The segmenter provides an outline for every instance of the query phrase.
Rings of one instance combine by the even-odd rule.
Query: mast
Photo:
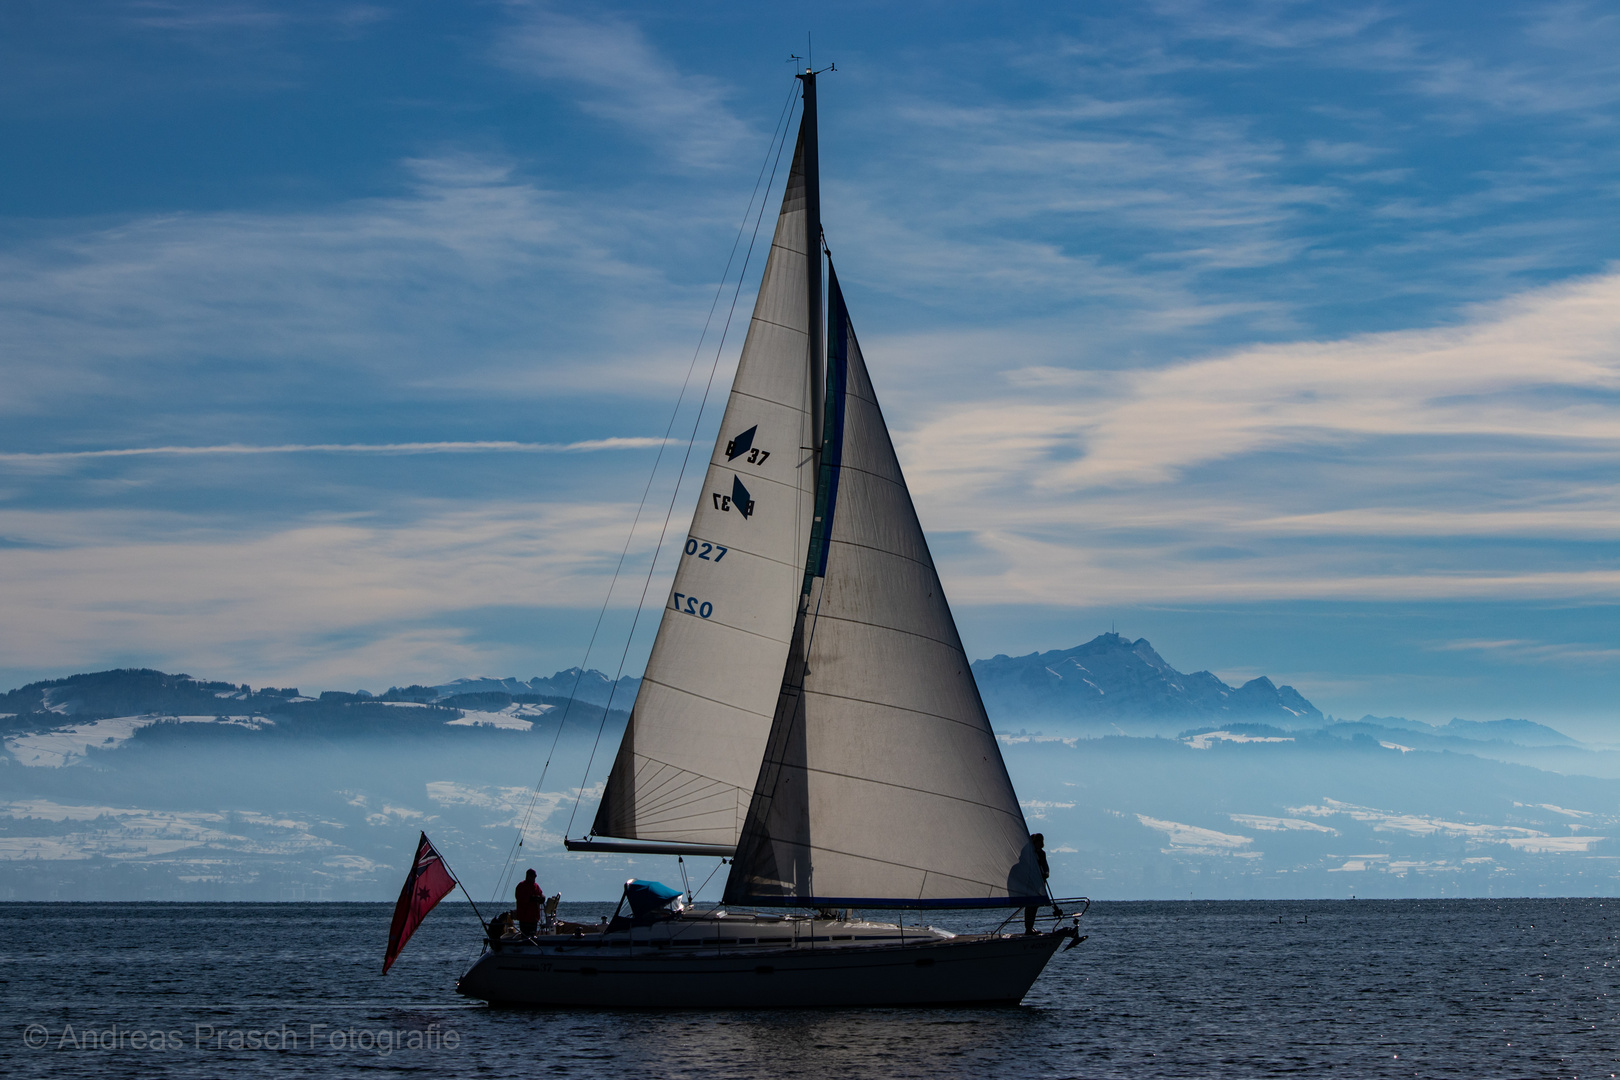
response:
[[[818,458],[823,444],[823,420],[825,405],[825,381],[822,302],[823,286],[821,258],[822,254],[822,231],[820,209],[816,71],[808,68],[797,77],[803,82],[803,114],[802,118],[803,160],[806,206],[807,266],[807,309],[809,332],[809,358],[811,397],[811,444]]]

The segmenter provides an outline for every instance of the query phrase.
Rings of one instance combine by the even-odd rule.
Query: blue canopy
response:
[[[634,916],[641,916],[665,907],[684,894],[659,882],[636,879],[631,879],[624,886],[624,897],[628,902]]]

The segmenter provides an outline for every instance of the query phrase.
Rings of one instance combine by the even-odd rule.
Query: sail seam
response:
[[[809,335],[800,329],[793,327],[759,316],[754,316],[750,322],[759,323],[778,328],[808,338]]]
[[[793,847],[829,853],[846,857],[919,872],[926,874],[930,872],[928,868],[905,863],[818,845],[807,845],[785,840],[779,841],[772,841],[787,847]],[[994,882],[987,882],[976,879],[954,875],[944,875],[955,880],[983,886],[995,893],[998,887]]]
[[[959,725],[984,734],[993,741],[995,737],[993,730],[982,727],[972,722],[877,700],[837,694],[806,688],[805,693],[815,695],[826,699],[872,705],[910,714],[916,716],[939,720]]]
[[[711,461],[711,467],[729,471],[733,475],[742,476],[746,475],[750,484],[757,480],[761,482],[798,492],[803,490],[796,484],[792,484],[760,473],[739,471],[734,465],[724,461]],[[769,556],[754,552],[740,546],[732,545],[732,550],[742,551],[752,554],[757,554],[762,558],[770,559],[774,562],[784,562]],[[688,535],[697,535],[694,531]]]
[[[727,623],[716,617],[701,621],[706,625],[723,629],[777,643],[782,644],[784,640]],[[653,681],[660,685],[667,686],[671,684],[660,682],[655,679]],[[666,600],[666,609],[674,610],[669,608]],[[698,617],[688,615],[688,617],[696,618]]]
[[[883,630],[934,643],[961,654],[966,659],[959,642],[951,642],[936,638],[929,635],[902,628],[829,613],[821,617],[831,621]]]
[[[691,691],[682,687],[644,676],[644,682],[660,686],[672,691],[683,694],[694,699],[725,707],[743,715],[757,717],[769,721],[772,717],[740,706]],[[777,639],[765,638],[773,641]]]
[[[731,392],[733,397],[743,397],[773,405],[797,413],[802,417],[807,410],[791,404],[741,390],[733,389]]]
[[[905,493],[909,503],[909,488],[904,484],[903,480],[899,480],[857,465],[843,464],[841,468],[883,481]],[[913,516],[915,516],[915,510],[913,506]]]
[[[801,258],[808,258],[808,252],[797,249],[785,243],[773,239],[770,245],[770,250],[780,250],[791,253]],[[788,213],[801,212],[803,211],[788,211]]]
[[[1005,809],[974,799],[911,786],[852,774],[837,772],[806,765],[788,767],[811,773],[848,779],[860,782],[933,796],[952,801],[980,807],[1018,820],[1020,824],[1024,824],[1021,811],[1016,815]]]
[[[937,567],[932,563],[931,559],[925,560],[906,554],[870,544],[834,538],[831,543],[870,551],[907,561],[937,573]]]
[[[784,644],[784,639],[779,639],[761,632],[744,628],[727,622],[717,617],[712,617],[701,622],[706,625],[758,638],[780,644]],[[787,565],[778,560],[770,560],[765,556],[759,557],[780,565]],[[670,685],[653,679],[661,685]],[[669,609],[667,600],[664,608]],[[671,592],[675,591],[672,586]]]

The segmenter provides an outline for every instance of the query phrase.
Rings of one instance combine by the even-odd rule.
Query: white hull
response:
[[[818,931],[863,927],[872,931],[898,928],[869,924],[836,925],[816,921],[812,931],[785,945],[739,945],[734,938],[708,938],[714,945],[677,949],[625,933],[579,937],[540,935],[532,944],[507,941],[491,947],[456,984],[460,994],[496,1004],[630,1008],[655,1007],[747,1008],[1015,1004],[1021,1000],[1059,946],[1074,935],[1068,931],[1027,936],[949,935],[937,931],[907,930],[905,941],[876,941],[878,934],[855,934],[835,944]],[[727,931],[742,930],[752,922],[747,916],[728,920]],[[699,921],[680,920],[675,933]]]

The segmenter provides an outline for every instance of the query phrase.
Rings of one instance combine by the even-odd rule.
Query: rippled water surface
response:
[[[9,1077],[257,1077],[363,1075],[714,1077],[1258,1077],[1301,1074],[1358,1077],[1608,1077],[1620,1072],[1615,1001],[1620,900],[1153,902],[1096,904],[1083,922],[1089,941],[1056,957],[1021,1007],[994,1009],[613,1012],[493,1010],[459,1000],[452,982],[478,954],[479,927],[464,907],[449,903],[432,914],[388,977],[378,975],[391,907],[361,904],[193,905],[0,904],[0,1074]],[[577,917],[607,908],[569,904]]]

